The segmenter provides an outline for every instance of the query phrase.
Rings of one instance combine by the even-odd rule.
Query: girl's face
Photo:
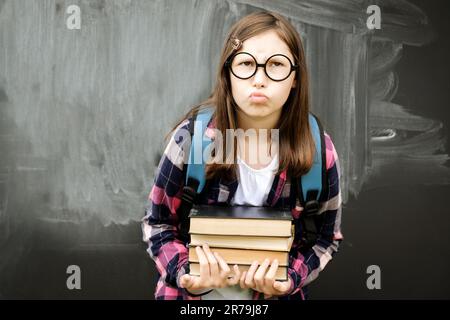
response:
[[[282,81],[275,81],[269,78],[264,72],[264,68],[260,67],[255,74],[250,78],[245,80],[238,78],[230,71],[231,90],[234,100],[240,109],[237,113],[242,112],[249,118],[258,119],[276,116],[280,116],[282,107],[286,101],[292,88],[296,86],[296,71],[293,71],[288,78]],[[287,56],[294,65],[295,63],[294,59],[287,44],[281,40],[275,31],[270,30],[245,40],[238,52],[245,52],[249,53],[255,57],[257,62],[262,64],[266,62],[269,57],[275,54],[282,54]],[[268,99],[251,97],[254,92],[261,93],[265,95]]]

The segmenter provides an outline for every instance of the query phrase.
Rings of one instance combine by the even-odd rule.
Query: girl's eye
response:
[[[240,63],[240,65],[249,66],[251,66],[253,63],[250,61],[244,61]]]
[[[276,67],[283,66],[283,63],[277,62],[272,62],[271,64]]]

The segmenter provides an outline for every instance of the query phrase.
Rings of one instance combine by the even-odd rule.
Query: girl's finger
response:
[[[251,288],[255,287],[254,280],[254,274],[258,267],[258,261],[254,261],[248,270],[245,278],[244,282],[247,287]]]
[[[229,279],[228,280],[228,284],[229,286],[233,286],[239,283],[241,275],[241,273],[239,267],[236,265],[233,266],[234,271],[234,275]]]
[[[256,272],[254,276],[254,280],[258,291],[262,292],[264,288],[264,279],[266,271],[270,263],[270,261],[269,259],[265,259]]]
[[[277,259],[275,259],[272,263],[270,267],[265,276],[265,282],[272,287],[279,264]]]
[[[277,290],[280,293],[285,293],[289,290],[290,286],[290,283],[287,281],[282,281],[284,282],[278,281],[274,281],[273,286],[273,288]]]
[[[183,288],[185,288],[190,281],[190,275],[186,274],[184,275],[180,278],[180,286]]]
[[[209,263],[210,267],[210,276],[213,278],[215,278],[219,277],[219,266],[217,261],[207,244],[204,244],[203,247],[204,252]]]
[[[200,278],[203,279],[209,279],[210,277],[210,268],[208,260],[205,255],[201,247],[199,246],[195,247],[196,251],[200,266]]]
[[[275,280],[276,270],[277,272],[278,267],[278,263],[277,259],[275,259],[270,266],[269,270],[267,272],[264,277],[264,290],[262,290],[260,291],[267,293],[265,294],[270,294],[274,292],[274,289],[273,284]]]
[[[221,269],[221,270],[220,274],[222,278],[227,278],[231,270],[230,268],[223,258],[216,252],[214,252],[214,255]]]
[[[245,280],[247,272],[248,271],[244,271],[241,276],[240,279],[240,286],[242,289],[246,289],[248,287],[245,284]]]
[[[194,287],[195,282],[195,278],[194,277],[189,275],[190,274],[186,274],[182,276],[180,280],[180,284],[182,288],[190,289]]]

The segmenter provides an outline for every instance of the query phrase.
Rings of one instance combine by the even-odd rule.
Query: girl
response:
[[[296,224],[303,209],[295,190],[296,181],[312,167],[315,147],[308,120],[309,104],[308,73],[301,40],[295,28],[281,15],[270,12],[257,12],[244,17],[232,27],[226,39],[221,56],[216,84],[210,97],[189,111],[166,137],[171,136],[158,167],[142,226],[145,241],[149,244],[148,252],[156,264],[160,276],[155,293],[156,299],[307,299],[307,284],[315,279],[336,252],[343,237],[340,231],[341,203],[338,156],[329,135],[325,133],[327,182],[329,187],[327,192],[323,192],[319,200],[319,212],[315,220],[319,233],[315,245],[307,247],[302,244],[302,236],[296,233],[289,257],[288,281],[274,281],[278,261],[265,261],[260,265],[255,261],[246,272],[241,272],[237,266],[230,266],[217,254],[213,254],[207,245],[196,248],[200,266],[200,276],[189,276],[188,244],[181,240],[179,229],[179,208],[187,169],[186,160],[190,144],[189,139],[179,139],[181,131],[188,129],[195,114],[207,105],[215,109],[206,134],[211,135],[211,131],[222,132],[223,145],[227,145],[226,129],[254,130],[259,138],[263,137],[265,130],[269,131],[268,139],[257,139],[257,143],[250,143],[244,138],[237,141],[238,148],[225,155],[233,158],[232,162],[206,164],[206,186],[195,201],[202,204],[272,206],[291,210]],[[250,156],[258,152],[268,156],[268,161],[250,161]],[[273,143],[272,129],[278,129],[278,143]]]

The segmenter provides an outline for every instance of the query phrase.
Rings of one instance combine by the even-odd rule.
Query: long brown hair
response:
[[[252,37],[269,30],[274,30],[278,35],[288,46],[294,58],[294,63],[299,65],[295,75],[296,83],[283,107],[277,128],[279,129],[279,167],[277,175],[288,168],[291,178],[297,178],[309,171],[312,166],[315,152],[315,145],[310,130],[308,115],[309,115],[309,83],[303,47],[299,34],[287,19],[279,14],[272,12],[264,11],[252,13],[242,18],[232,26],[224,44],[219,62],[215,86],[210,96],[205,100],[191,108],[178,122],[167,135],[166,139],[184,120],[192,117],[204,108],[213,106],[216,128],[222,132],[224,146],[226,146],[226,129],[237,129],[236,105],[232,96],[229,71],[224,65],[226,61],[236,50],[233,46],[233,39],[238,39],[242,42]],[[222,176],[226,179],[236,178],[236,148],[232,148],[234,153],[232,162],[222,161],[222,163],[206,164],[206,179]],[[224,158],[229,159],[229,155],[224,152]]]

